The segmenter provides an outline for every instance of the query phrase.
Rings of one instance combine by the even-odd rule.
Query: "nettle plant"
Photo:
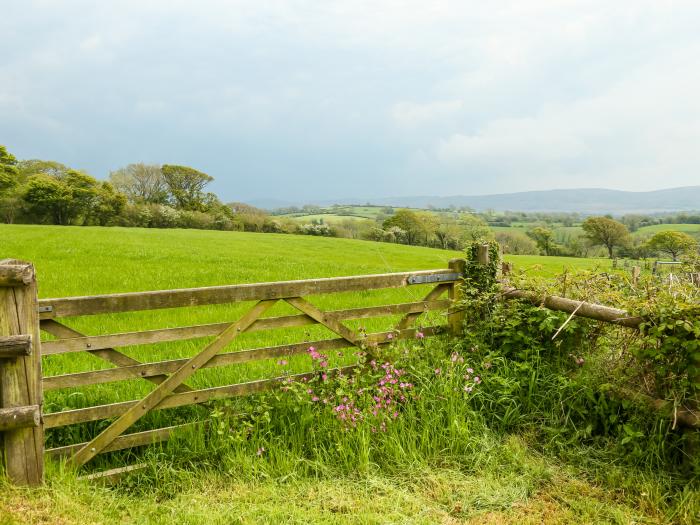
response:
[[[608,357],[606,364],[617,374],[609,379],[627,383],[645,393],[680,404],[696,402],[700,386],[700,288],[692,276],[697,274],[698,267],[697,260],[688,260],[674,276],[644,275],[635,283],[628,272],[604,272],[588,271],[566,272],[554,278],[545,279],[529,277],[523,273],[512,275],[510,284],[520,289],[530,290],[541,296],[554,295],[611,306],[626,311],[628,316],[642,319],[638,330],[574,318],[564,329],[572,337],[577,329],[579,344],[585,344],[589,350],[605,353]],[[511,325],[528,311],[533,323],[543,322],[535,317],[548,317],[539,307],[521,303],[515,310],[512,306],[504,322]],[[498,301],[498,293],[490,296],[490,300]]]

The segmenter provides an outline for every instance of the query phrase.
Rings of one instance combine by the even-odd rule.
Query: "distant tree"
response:
[[[203,190],[214,178],[193,168],[184,166],[174,165],[163,165],[161,171],[173,203],[178,208],[186,210],[201,211],[207,208],[207,195]]]
[[[8,191],[16,186],[17,184],[18,171],[16,166],[17,160],[12,154],[8,152],[5,146],[0,145],[0,195]]]
[[[697,240],[684,232],[674,231],[663,231],[655,234],[646,242],[647,246],[651,251],[664,253],[670,255],[675,262],[679,256],[692,251],[697,250],[698,244]]]
[[[408,210],[399,210],[392,216],[386,219],[383,223],[383,230],[390,231],[392,227],[396,227],[403,231],[402,232],[407,244],[412,245],[416,244],[421,235],[424,231],[423,225],[420,219],[415,212]]]
[[[100,202],[101,194],[106,200],[109,193],[114,191],[111,187],[105,188],[92,177],[76,170],[68,170],[65,174],[57,177],[42,173],[29,177],[23,196],[25,202],[31,215],[40,221],[63,225],[76,223],[80,217],[86,222],[94,212],[96,207]],[[121,197],[121,206],[114,203],[108,206],[117,208],[120,212],[124,201]]]
[[[53,177],[60,178],[66,176],[71,169],[73,169],[59,162],[36,159],[21,160],[17,164],[17,168],[21,179],[27,179],[33,175],[43,174]]]
[[[480,217],[471,213],[465,213],[460,216],[459,221],[460,227],[462,231],[462,239],[465,244],[488,239],[492,237],[492,232],[487,223]]]
[[[624,246],[628,243],[630,238],[629,231],[625,225],[609,217],[589,217],[583,222],[582,227],[587,237],[593,245],[601,245],[606,247],[610,258],[613,258],[613,251],[615,247]]]
[[[166,204],[168,199],[168,188],[159,165],[146,164],[142,163],[135,163],[126,166],[110,173],[109,178],[114,188],[125,195],[132,204],[142,203]]]
[[[457,222],[454,218],[447,216],[441,216],[439,225],[436,229],[434,234],[438,241],[442,249],[455,249],[459,247],[462,230]]]
[[[45,174],[40,174],[30,177],[24,195],[24,199],[31,214],[39,221],[62,225],[68,224],[77,214],[76,208],[73,204],[72,194],[69,188],[60,180]]]
[[[503,249],[503,253],[521,255],[538,255],[538,245],[534,240],[521,232],[505,231],[498,231],[495,235],[496,240]]]
[[[93,189],[95,194],[90,206],[86,212],[85,223],[94,224],[104,226],[111,224],[117,217],[121,215],[127,203],[127,197],[122,193],[117,191],[109,182],[103,181],[97,184]]]
[[[420,232],[423,237],[424,245],[430,245],[431,240],[435,234],[440,222],[438,217],[435,213],[427,212],[420,212],[415,214],[420,225]]]
[[[266,223],[269,221],[268,213],[263,210],[247,204],[238,202],[232,202],[227,205],[232,212],[237,221],[238,221],[242,224],[245,231],[261,232],[264,231]]]
[[[551,255],[555,246],[554,235],[553,231],[549,228],[541,226],[538,226],[526,232],[528,237],[530,237],[536,244],[539,249],[543,252],[545,256]]]

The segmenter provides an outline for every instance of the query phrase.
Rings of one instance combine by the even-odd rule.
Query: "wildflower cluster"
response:
[[[359,373],[348,375],[340,371],[330,374],[328,370],[329,357],[317,351],[314,347],[310,347],[307,352],[312,361],[316,374],[296,384],[296,391],[302,401],[316,404],[338,421],[344,430],[356,429],[361,424],[369,425],[371,432],[386,431],[387,425],[398,418],[402,407],[409,399],[414,385],[405,378],[405,371],[389,362],[381,362],[374,359],[364,362],[368,355],[363,350],[356,353],[361,362]]]
[[[482,383],[482,378],[471,365],[467,364],[464,356],[455,351],[446,360],[445,366],[434,369],[434,375],[440,380],[453,383],[453,390],[462,392],[466,395],[472,394],[477,387]]]

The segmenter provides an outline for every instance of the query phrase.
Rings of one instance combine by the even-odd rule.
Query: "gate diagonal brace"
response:
[[[93,355],[119,367],[126,367],[143,364],[141,362],[128,356],[127,355],[112,348],[107,348],[96,350],[84,350]],[[84,337],[85,335],[75,330],[52,319],[47,319],[40,322],[41,329],[51,335],[64,339],[78,337]],[[133,377],[143,379],[155,384],[160,384],[168,377],[165,373],[148,377],[144,377],[135,372]],[[179,393],[187,392],[192,390],[188,385],[182,384],[173,391]]]
[[[134,405],[102,432],[79,450],[71,459],[71,463],[76,466],[82,466],[98,454],[127,429],[157,406],[172,393],[179,386],[201,368],[240,334],[244,332],[259,318],[276,303],[277,299],[259,301],[242,317],[224,330],[198,354],[190,359],[139,402]]]
[[[445,293],[451,286],[450,284],[439,284],[423,298],[423,302],[429,302],[435,300]],[[419,312],[417,313],[410,313],[404,316],[395,327],[395,330],[401,330],[409,328],[414,322],[423,312]]]
[[[314,320],[323,325],[353,345],[358,347],[359,337],[353,331],[348,328],[333,316],[326,313],[320,310],[315,306],[301,297],[285,298],[285,301],[298,310],[312,318]]]

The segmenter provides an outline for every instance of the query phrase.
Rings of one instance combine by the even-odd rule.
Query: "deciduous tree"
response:
[[[555,244],[553,230],[543,226],[538,226],[526,232],[528,236],[535,241],[539,249],[543,252],[545,256],[551,255]]]
[[[178,208],[186,210],[203,211],[206,207],[207,194],[203,191],[207,184],[214,180],[211,176],[190,167],[175,165],[163,165],[161,169],[163,177],[173,203]]]
[[[606,247],[610,258],[613,258],[613,251],[615,247],[625,246],[629,241],[629,231],[625,225],[613,219],[606,217],[589,217],[583,222],[582,227],[591,243],[595,245],[602,245]]]
[[[664,253],[670,255],[675,262],[681,254],[682,255],[698,249],[698,241],[686,233],[677,231],[663,231],[655,234],[647,242],[647,246],[651,251]]]
[[[126,166],[110,173],[110,181],[115,189],[125,195],[132,204],[141,203],[166,204],[168,199],[168,188],[159,165],[139,163],[134,163]]]

